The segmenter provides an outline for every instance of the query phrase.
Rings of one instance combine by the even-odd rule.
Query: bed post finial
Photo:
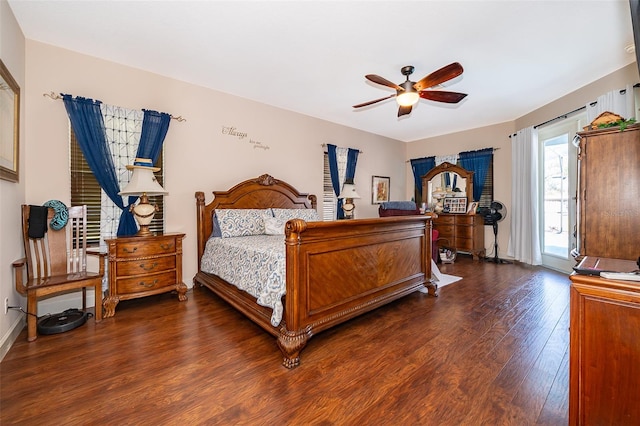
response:
[[[263,174],[256,179],[255,182],[261,185],[268,186],[274,185],[275,184],[279,181],[268,174]]]

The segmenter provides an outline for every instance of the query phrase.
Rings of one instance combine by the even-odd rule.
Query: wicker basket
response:
[[[446,264],[454,263],[457,255],[457,250],[449,245],[449,240],[442,238],[437,239],[438,245],[438,252],[439,258],[442,263],[448,263]],[[443,245],[439,244],[440,240],[447,243]]]

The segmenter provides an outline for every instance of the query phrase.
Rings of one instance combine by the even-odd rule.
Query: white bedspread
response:
[[[258,304],[272,309],[271,324],[275,327],[281,322],[283,311],[282,298],[286,291],[286,263],[284,235],[256,235],[227,238],[210,238],[207,242],[201,263],[201,270],[216,275],[256,298]]]

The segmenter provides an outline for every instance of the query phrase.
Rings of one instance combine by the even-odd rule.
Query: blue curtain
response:
[[[141,158],[147,158],[152,160],[153,164],[155,164],[159,156],[166,135],[168,130],[171,118],[170,114],[149,110],[144,110],[144,115],[140,142],[139,144],[136,157]]]
[[[166,135],[170,124],[171,116],[166,113],[161,113],[156,111],[143,109],[144,114],[140,140],[136,155],[137,158],[144,158],[151,159],[154,166],[158,159]],[[128,208],[121,214],[121,220],[127,216],[130,216],[132,221],[135,220]],[[139,196],[128,196],[128,205],[132,205],[138,200]]]
[[[117,236],[132,235],[137,232],[137,226],[133,217],[124,204],[121,197],[118,193],[120,189],[110,151],[107,143],[104,123],[100,106],[101,102],[86,98],[78,97],[74,98],[67,94],[62,94],[64,104],[79,146],[98,183],[107,195],[123,212],[121,216]]]
[[[430,157],[427,157],[415,159],[410,160],[414,178],[415,189],[416,193],[416,201],[418,201],[418,197],[420,198],[420,202],[426,202],[426,200],[421,200],[422,192],[422,182],[421,177],[424,175],[434,167],[435,167],[435,157],[434,156]]]
[[[353,182],[354,180],[357,161],[359,150],[349,148],[348,151],[346,168],[345,175],[345,182],[348,181]]]
[[[459,154],[460,165],[465,169],[474,172],[473,179],[473,201],[479,201],[483,190],[484,184],[493,156],[493,148],[487,148],[482,150],[463,152]]]
[[[332,185],[336,197],[340,196],[340,192],[342,184],[339,180],[338,167],[337,163],[336,146],[331,144],[327,144],[330,173]],[[344,213],[342,209],[342,205],[343,203],[342,199],[338,199],[337,203],[337,207],[336,214],[337,219],[344,219]]]

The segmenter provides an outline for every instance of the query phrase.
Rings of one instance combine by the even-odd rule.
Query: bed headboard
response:
[[[278,208],[299,208],[304,209],[317,208],[317,201],[316,196],[298,192],[294,187],[283,181],[274,178],[266,173],[256,178],[247,180],[236,185],[227,191],[213,191],[214,198],[210,203],[205,205],[205,196],[203,191],[195,192],[197,216],[198,269],[200,272],[200,259],[204,251],[205,245],[212,232],[213,226],[213,217],[216,208],[226,209],[239,208],[253,208],[260,209],[273,207]]]

